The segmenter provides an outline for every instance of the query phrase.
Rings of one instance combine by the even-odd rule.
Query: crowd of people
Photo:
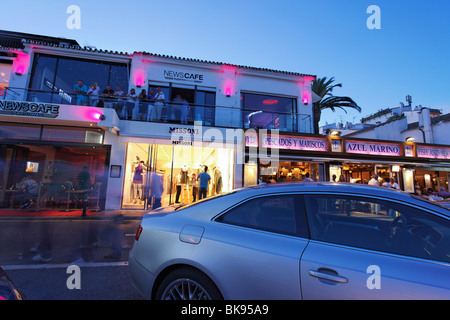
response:
[[[160,87],[156,87],[156,93],[152,89],[148,92],[143,88],[138,95],[134,88],[130,89],[128,95],[123,91],[120,85],[117,85],[114,90],[109,83],[102,92],[98,83],[94,82],[88,87],[82,80],[78,80],[74,87],[74,91],[76,95],[76,104],[84,106],[102,107],[115,109],[118,115],[122,119],[148,121],[179,121],[183,124],[187,124],[189,112],[191,108],[189,103],[182,95],[177,94],[170,104],[167,104],[167,99]],[[163,118],[163,107],[167,107],[164,119]]]

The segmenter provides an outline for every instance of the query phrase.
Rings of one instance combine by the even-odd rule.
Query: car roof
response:
[[[297,183],[285,183],[265,184],[237,189],[227,193],[207,198],[198,202],[180,208],[195,213],[196,216],[210,216],[227,209],[232,205],[251,198],[263,195],[297,192],[304,193],[340,193],[365,196],[373,196],[385,199],[395,200],[427,208],[434,211],[437,211],[449,217],[448,210],[444,208],[419,197],[415,197],[406,192],[384,187],[359,184],[332,182],[299,182]],[[203,203],[207,206],[196,206]],[[212,205],[215,210],[210,211]]]

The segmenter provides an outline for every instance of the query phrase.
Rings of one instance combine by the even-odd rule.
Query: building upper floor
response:
[[[193,124],[196,120],[206,126],[232,128],[277,129],[283,132],[313,133],[313,114],[311,84],[316,76],[305,74],[230,64],[226,63],[184,58],[141,52],[126,53],[101,50],[90,47],[82,47],[74,40],[8,32],[0,32],[0,100],[70,106],[78,109],[92,107],[114,110],[119,121],[114,125],[120,129],[133,127],[124,122],[130,121]]]

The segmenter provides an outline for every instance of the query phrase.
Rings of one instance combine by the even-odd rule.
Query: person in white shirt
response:
[[[162,91],[160,87],[156,88],[157,93],[156,94],[153,101],[154,101],[154,105],[152,111],[152,115],[151,119],[158,121],[161,120],[162,109],[164,105],[165,99],[164,93]]]
[[[390,178],[385,178],[385,181],[382,185],[382,186],[387,188],[391,188],[392,186],[390,182]]]
[[[395,190],[400,190],[400,186],[399,185],[395,180],[394,178],[391,178],[391,184],[392,188],[397,189]]]
[[[94,82],[89,88],[87,94],[89,95],[90,105],[94,107],[97,107],[98,101],[99,103],[100,89],[98,83]]]
[[[370,185],[379,186],[378,177],[376,174],[374,174],[371,179],[368,183],[368,185]]]

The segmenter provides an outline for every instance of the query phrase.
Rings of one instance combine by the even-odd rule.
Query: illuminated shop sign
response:
[[[353,141],[347,140],[345,143],[345,149],[346,153],[365,154],[372,155],[395,156],[401,156],[401,148],[399,144],[381,143],[369,142]]]
[[[12,101],[0,101],[0,114],[6,115],[23,116],[33,117],[48,118],[56,118],[59,114],[59,105],[50,104],[42,103],[26,102]]]
[[[450,159],[450,148],[440,147],[420,146],[416,146],[417,152],[417,157],[422,158],[426,158],[445,159]]]
[[[164,78],[168,80],[174,80],[181,81],[198,83],[202,83],[204,80],[204,76],[203,74],[199,74],[187,72],[179,71],[168,70],[164,70]]]
[[[326,138],[303,137],[289,136],[284,136],[269,135],[263,136],[261,142],[263,148],[273,148],[294,150],[315,151],[327,151],[327,142]]]

